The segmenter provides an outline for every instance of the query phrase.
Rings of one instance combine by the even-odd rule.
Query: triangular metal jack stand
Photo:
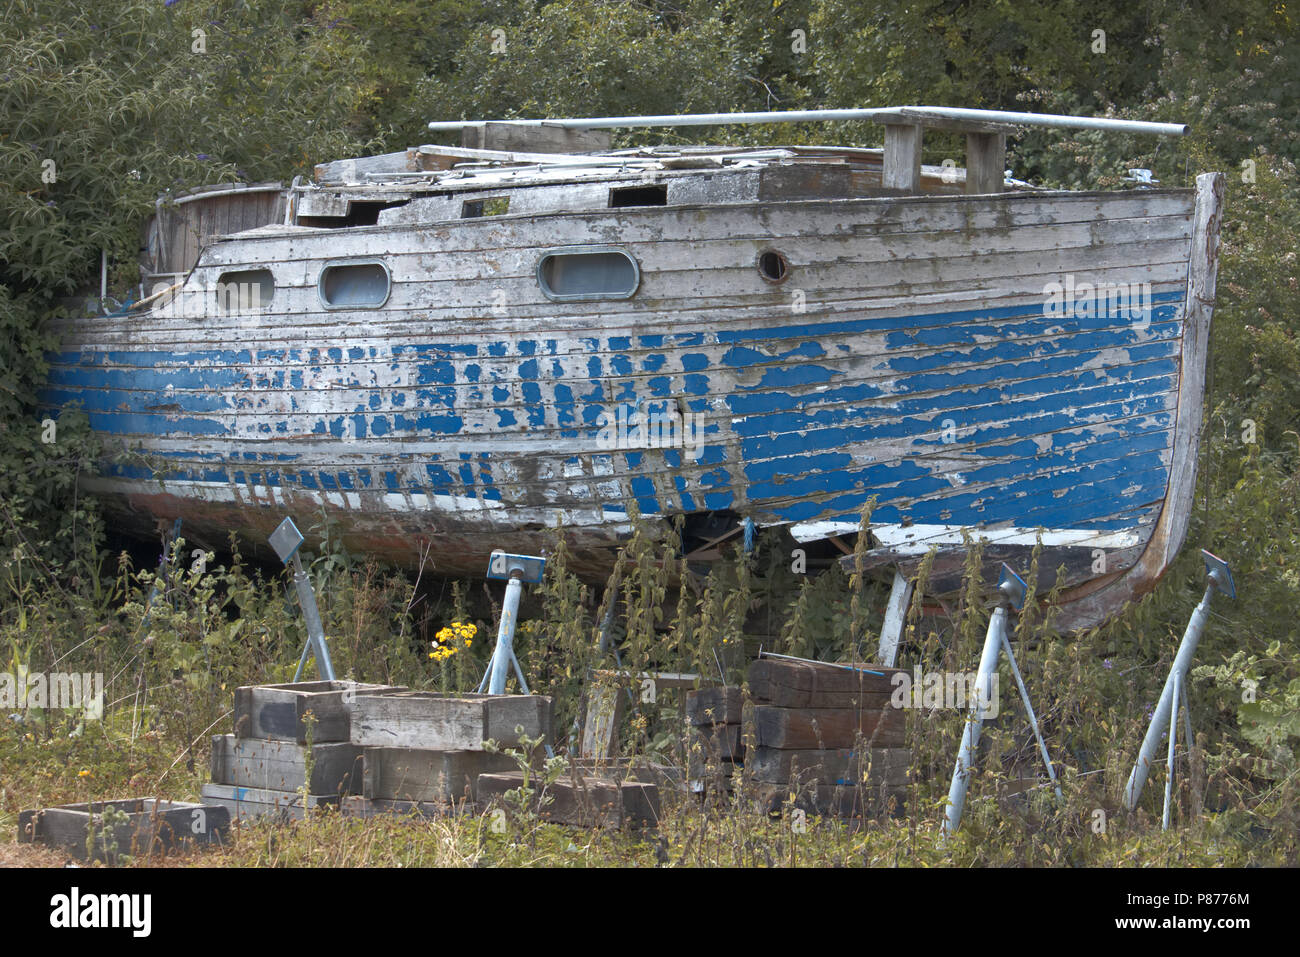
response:
[[[290,517],[286,517],[267,539],[283,563],[287,564],[292,561],[294,568],[294,583],[308,636],[295,673],[294,682],[298,682],[305,667],[309,652],[314,651],[321,680],[334,681],[335,677],[319,611],[309,578],[301,563],[299,548],[305,539]]]
[[[1184,710],[1184,731],[1189,750],[1192,744],[1190,722],[1187,715],[1186,676],[1208,619],[1211,600],[1217,590],[1231,599],[1236,599],[1235,583],[1228,563],[1202,549],[1208,581],[1203,597],[1191,616],[1140,749],[1138,757],[1125,789],[1124,806],[1129,812],[1135,809],[1145,784],[1152,763],[1156,760],[1161,737],[1169,728],[1169,741],[1166,755],[1167,771],[1162,829],[1169,829],[1178,711],[1180,699]]]
[[[489,694],[504,695],[508,669],[512,666],[523,694],[531,694],[513,649],[513,641],[523,583],[541,583],[546,562],[544,557],[507,554],[497,549],[491,555],[487,575],[489,579],[507,580],[506,593],[503,603],[496,644],[487,669],[477,690],[481,694],[486,686]]]
[[[486,671],[477,690],[481,694],[486,684],[490,695],[504,694],[508,669],[511,665],[524,695],[531,694],[513,649],[513,641],[523,582],[538,584],[543,578],[546,561],[544,557],[507,554],[495,549],[490,558],[487,579],[507,579],[506,593],[503,603],[496,645]],[[552,742],[546,741],[544,747],[548,757],[555,757]]]
[[[1027,584],[1004,562],[998,586],[1000,600],[991,617],[981,658],[972,705],[967,719],[950,789],[946,816],[941,830],[945,839],[956,831],[960,825],[966,795],[985,716],[985,703],[993,700],[992,691],[1000,653],[1006,653],[1042,757],[1059,801],[1063,796],[1009,640],[1007,623],[1010,610],[1022,610],[1027,591]]]

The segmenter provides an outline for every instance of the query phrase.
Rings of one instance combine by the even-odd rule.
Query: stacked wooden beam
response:
[[[570,772],[547,784],[537,773],[531,775],[528,784],[531,793],[527,809],[548,822],[585,827],[619,828],[625,825],[633,828],[658,826],[661,809],[657,784],[628,779],[617,781],[611,778]],[[518,770],[504,773],[485,773],[478,778],[477,786],[480,802],[485,806],[515,804],[507,799],[507,794],[524,786],[524,773]]]
[[[900,809],[912,752],[904,747],[905,715],[891,703],[892,676],[897,670],[868,664],[844,666],[768,658],[755,661],[748,671],[748,687],[755,704],[753,710],[755,747],[746,757],[746,766],[758,787],[759,802],[771,811],[790,803],[810,813],[850,817]]]
[[[245,820],[270,813],[301,819],[310,808],[333,805],[346,814],[364,817],[387,813],[429,816],[472,810],[486,803],[501,803],[505,793],[524,784],[520,758],[535,766],[541,749],[523,743],[551,740],[552,699],[536,695],[443,694],[338,681],[240,688],[236,693],[235,733],[213,738],[212,782],[203,789],[205,799],[230,809],[232,817]],[[545,788],[551,800],[534,808],[544,819],[585,826],[656,825],[659,815],[658,789],[655,784],[572,773]]]
[[[500,696],[401,691],[360,692],[353,699],[349,742],[361,750],[363,766],[358,796],[344,801],[344,813],[362,816],[386,813],[433,815],[473,809],[477,802],[480,775],[519,770],[517,758],[501,752],[508,748],[523,754],[522,738],[551,740],[551,698],[537,695]],[[486,750],[488,740],[494,741],[500,750]]]
[[[234,733],[215,736],[212,740],[211,767],[212,781],[201,789],[204,801],[227,808],[232,818],[243,821],[269,815],[300,820],[311,808],[338,804],[341,796],[359,792],[362,774],[362,750],[351,742],[351,704],[359,691],[400,691],[404,689],[346,681],[319,681],[289,684],[240,687],[235,693]]]
[[[165,852],[185,844],[219,844],[225,841],[229,828],[230,816],[224,807],[173,801],[149,797],[68,805],[20,812],[18,819],[18,843],[40,843],[59,848],[79,860],[99,860],[117,864],[123,855],[144,856]]]
[[[692,729],[688,746],[688,773],[691,789],[697,793],[714,788],[729,792],[734,768],[744,762],[745,754],[742,726],[743,697],[740,688],[711,687],[689,692],[686,697],[686,717]]]

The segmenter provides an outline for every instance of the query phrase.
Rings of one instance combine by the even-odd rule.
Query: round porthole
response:
[[[785,256],[774,250],[765,250],[759,254],[757,261],[757,267],[760,275],[765,281],[773,283],[782,283],[788,277],[789,265]]]

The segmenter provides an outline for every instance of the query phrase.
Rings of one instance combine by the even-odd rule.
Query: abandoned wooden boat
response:
[[[565,530],[579,574],[603,582],[634,506],[654,527],[682,515],[697,540],[721,537],[746,524],[783,527],[803,543],[855,532],[864,502],[876,497],[869,562],[909,567],[934,546],[941,572],[961,560],[965,532],[989,540],[989,556],[1022,566],[1041,537],[1043,574],[1065,565],[1062,626],[1087,627],[1152,586],[1183,542],[1193,490],[1222,193],[1220,174],[1200,175],[1193,188],[1068,193],[1004,184],[1005,135],[1027,124],[1180,134],[1183,126],[978,111],[900,108],[780,114],[429,125],[464,130],[462,147],[432,146],[319,166],[312,182],[217,189],[161,207],[151,226],[144,290],[161,290],[124,314],[61,320],[45,402],[81,404],[97,431],[151,457],[147,465],[111,463],[86,483],[128,526],[153,531],[141,517],[183,518],[188,539],[221,544],[230,530],[259,545],[284,515],[333,517],[351,549],[410,565],[426,541],[436,572],[481,575],[492,549],[537,554],[557,524]],[[601,128],[814,119],[869,119],[885,125],[884,150],[819,147],[610,149]],[[923,130],[954,130],[967,136],[967,166],[921,166]]]

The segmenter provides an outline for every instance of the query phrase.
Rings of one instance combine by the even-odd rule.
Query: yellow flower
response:
[[[79,777],[88,777],[92,775],[92,772],[88,769],[82,769],[79,773]]]

